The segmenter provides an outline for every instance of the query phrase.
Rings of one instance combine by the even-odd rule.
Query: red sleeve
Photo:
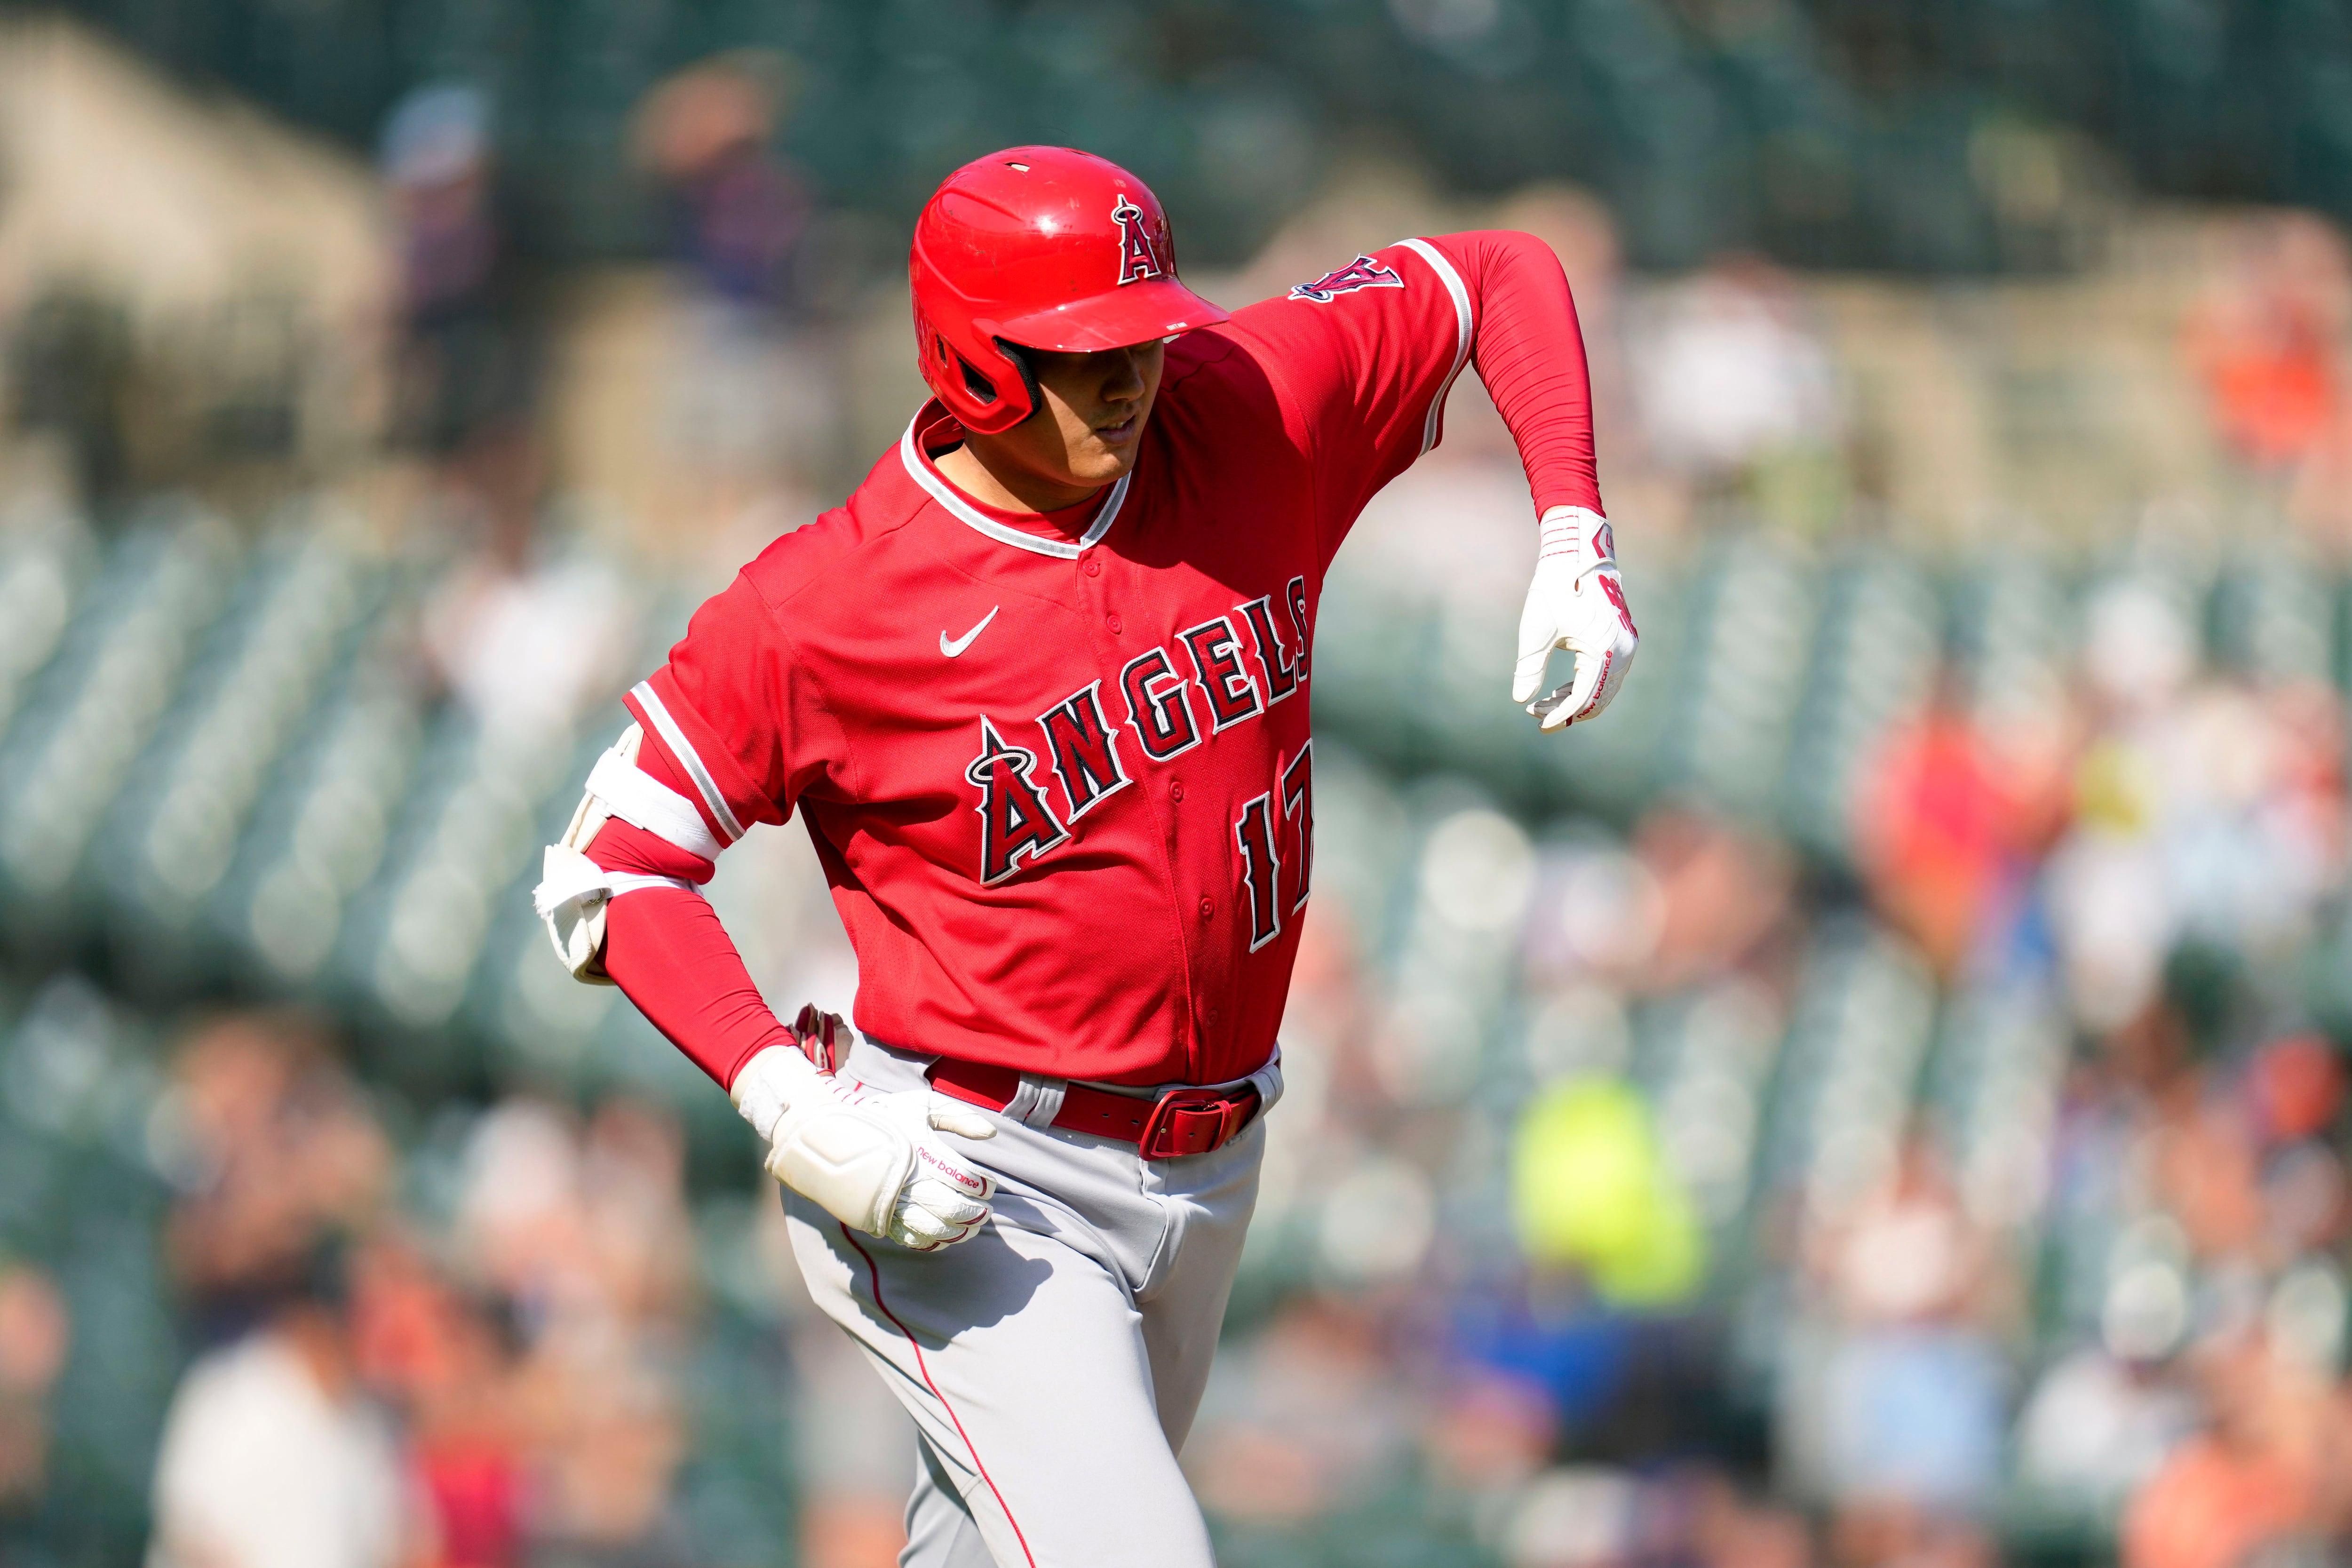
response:
[[[1433,242],[1457,262],[1473,299],[1475,331],[1473,357],[1479,374],[1516,440],[1538,516],[1557,506],[1582,507],[1605,515],[1598,483],[1588,363],[1572,294],[1555,253],[1533,236],[1513,231],[1474,231],[1442,237]]]
[[[801,792],[823,775],[829,758],[810,739],[836,733],[795,658],[789,637],[750,577],[741,574],[698,610],[665,665],[624,699],[645,734],[646,758],[658,752],[670,772],[663,780],[697,805],[722,844],[732,842],[754,822],[781,823],[788,818]]]
[[[800,740],[815,729],[808,684],[796,668],[789,640],[755,585],[740,576],[699,608],[665,666],[625,699],[646,737],[637,760],[640,770],[694,805],[722,847],[757,822],[782,823],[802,791],[823,772],[825,760]],[[606,914],[604,969],[651,1023],[723,1089],[756,1051],[792,1040],[759,992],[717,913],[702,897],[684,889],[650,887],[613,898]],[[707,883],[716,869],[710,861],[616,817],[604,825],[586,853],[605,869]]]
[[[1559,504],[1601,508],[1594,458],[1586,361],[1572,297],[1556,256],[1534,237],[1509,231],[1480,231],[1400,242],[1238,313],[1229,331],[1267,366],[1296,421],[1295,436],[1316,472],[1322,549],[1327,561],[1370,498],[1442,438],[1444,399],[1462,370],[1474,362],[1517,442],[1538,513]]]
[[[647,887],[614,897],[607,906],[604,964],[607,973],[655,1026],[724,1089],[750,1057],[768,1045],[792,1042],[755,985],[716,912],[703,897],[681,889]],[[711,862],[616,817],[604,824],[586,853],[603,869],[708,882],[716,868]],[[691,800],[694,792],[667,756],[648,744],[639,754],[640,769]]]
[[[644,888],[615,896],[607,906],[604,965],[606,973],[656,1027],[725,1089],[743,1063],[767,1045],[792,1042],[762,997],[715,910],[700,895],[671,888]],[[711,862],[616,817],[606,822],[586,853],[603,869],[708,882],[715,869]],[[641,769],[675,790],[679,787],[672,765],[648,746],[639,755]]]
[[[646,888],[613,898],[607,909],[604,962],[606,972],[655,1026],[723,1089],[728,1089],[743,1063],[769,1045],[790,1045],[792,1037],[763,999],[714,909],[698,894],[670,888]],[[623,858],[608,841],[629,826],[615,820],[600,833],[589,854],[601,867]]]

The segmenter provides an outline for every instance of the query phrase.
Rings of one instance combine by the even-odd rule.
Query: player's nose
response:
[[[1142,395],[1146,383],[1139,360],[1138,347],[1128,347],[1103,352],[1104,374],[1099,395],[1106,403],[1115,404],[1137,401]]]

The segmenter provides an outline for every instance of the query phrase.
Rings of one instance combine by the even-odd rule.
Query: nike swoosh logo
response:
[[[992,620],[1001,606],[994,606],[982,620],[961,637],[951,640],[944,630],[940,637],[940,649],[943,656],[952,658],[960,656]]]

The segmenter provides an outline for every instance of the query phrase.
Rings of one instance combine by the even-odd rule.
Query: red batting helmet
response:
[[[1228,313],[1184,288],[1177,279],[1170,226],[1159,202],[1141,181],[1107,160],[1070,149],[1035,146],[1007,149],[966,164],[944,180],[917,220],[908,264],[920,365],[931,390],[967,429],[984,434],[1010,429],[1036,407],[1037,390],[1027,367],[1005,344],[1063,352],[1088,352],[1138,343],[1224,321]]]

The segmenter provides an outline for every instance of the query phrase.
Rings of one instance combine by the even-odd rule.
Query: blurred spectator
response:
[[[1835,370],[1795,282],[1759,257],[1726,256],[1654,302],[1637,342],[1638,394],[1649,448],[1661,464],[1710,492],[1748,488],[1769,518],[1798,526],[1822,526],[1839,497],[1825,491],[1842,437],[1843,416]]]
[[[1969,1218],[1931,1144],[1916,1135],[1906,1142],[1890,1180],[1841,1215],[1818,1216],[1809,1247],[1811,1267],[1833,1323],[1820,1387],[1789,1394],[1819,1400],[1822,1478],[1835,1509],[1833,1526],[1841,1555],[1861,1563],[1899,1563],[1930,1552],[1980,1562],[1990,1548],[1980,1527],[1999,1476],[2003,1424],[2002,1364],[1988,1329],[2005,1304],[2003,1259]]]
[[[1602,997],[1614,1008],[1617,990],[1642,977],[1656,958],[1670,910],[1656,871],[1667,868],[1664,858],[1638,857],[1622,845],[1610,842],[1561,847],[1544,858],[1524,937],[1527,984],[1532,994],[1564,992],[1581,998]],[[1609,1071],[1622,1065],[1622,1050],[1589,1051],[1572,1047],[1567,1057]],[[1685,978],[1714,955],[1679,950],[1663,971]],[[1687,930],[1677,930],[1677,950],[1689,945]],[[1535,1037],[1551,1032],[1538,1026],[1531,1031],[1530,1049],[1536,1049]],[[1670,815],[1670,808],[1647,819],[1653,825]],[[1593,1010],[1580,1002],[1571,1005],[1580,1015]],[[1687,906],[1675,912],[1687,918]]]
[[[2326,1037],[2315,1034],[2295,1034],[2271,1041],[2259,1051],[2249,1067],[2248,1084],[2252,1108],[2266,1139],[2281,1145],[2323,1137],[2331,1130],[2345,1101],[2346,1075],[2342,1058]]]
[[[518,1302],[533,1325],[551,1324],[573,1310],[612,1314],[626,1324],[657,1330],[693,1307],[691,1232],[683,1204],[683,1147],[673,1118],[640,1100],[615,1097],[599,1107],[583,1130],[552,1106],[522,1099],[506,1100],[482,1119],[469,1147],[467,1182],[459,1205],[461,1253],[484,1278]]]
[[[2208,1347],[2200,1356],[2199,1381],[2211,1422],[2207,1431],[2179,1447],[2133,1499],[2124,1527],[2120,1552],[2125,1568],[2233,1568],[2271,1551],[2294,1561],[2316,1548],[2316,1456],[2310,1444],[2323,1433],[2312,1419],[2326,1414],[2315,1387],[2282,1385],[2284,1369],[2260,1335],[2245,1335]]]
[[[1455,1425],[1472,1410],[1508,1421],[1493,1436],[1504,1455],[1525,1452],[1546,1431],[1553,1435],[1552,1453],[1648,1466],[1714,1447],[1723,1433],[1722,1354],[1711,1323],[1702,1314],[1608,1307],[1573,1273],[1549,1269],[1510,1279],[1467,1280],[1446,1306],[1449,1352],[1443,1393],[1428,1403],[1424,1440],[1440,1476],[1457,1476],[1465,1436]]]
[[[2193,310],[2186,332],[2186,350],[2206,389],[2216,427],[2235,456],[2257,467],[2276,468],[2305,455],[2341,417],[2347,391],[2343,359],[2346,331],[2352,329],[2352,268],[2347,268],[2344,242],[2324,220],[2310,214],[2290,213],[2232,222],[2222,228],[2221,273]]]
[[[635,653],[638,604],[612,562],[577,552],[542,552],[534,548],[517,554],[488,548],[468,553],[438,585],[424,609],[424,649],[436,676],[497,738],[527,745],[557,738],[625,679]]]
[[[1686,1301],[1702,1283],[1706,1265],[1705,1238],[1691,1201],[1662,1157],[1647,1102],[1628,1083],[1605,1078],[1589,1077],[1556,1084],[1535,1097],[1519,1118],[1513,1153],[1514,1209],[1521,1247],[1538,1269],[1574,1268],[1589,1279],[1600,1300],[1612,1307],[1657,1309]]]
[[[2192,681],[2195,639],[2178,605],[2154,583],[2123,580],[2100,590],[2087,609],[2084,656],[2093,726],[2075,768],[2074,824],[2050,856],[2047,870],[2051,910],[2076,1012],[2095,1028],[2111,1028],[2137,1012],[2155,992],[2167,956],[2182,941],[2199,941],[2226,951],[2280,957],[2306,937],[2321,900],[2340,875],[2345,839],[2340,718],[2334,701],[2290,685],[2262,691],[2219,680]]]
[[[1504,1538],[1504,1556],[1510,1568],[1605,1568],[1635,1561],[1640,1544],[1637,1514],[1641,1499],[1638,1485],[1631,1475],[1599,1466],[1556,1468],[1541,1477],[1520,1501]]]
[[[1220,1356],[1183,1461],[1205,1506],[1228,1519],[1276,1524],[1302,1522],[1365,1500],[1381,1483],[1394,1479],[1409,1456],[1411,1413],[1391,1376],[1381,1325],[1365,1304],[1336,1294],[1303,1294],[1289,1300],[1262,1332],[1236,1354]]]
[[[203,1341],[218,1343],[242,1331],[307,1269],[322,1236],[365,1227],[384,1203],[393,1173],[391,1148],[315,1023],[296,1014],[232,1014],[191,1036],[175,1058],[173,1090],[166,1104],[182,1192],[169,1220],[166,1245],[170,1265]]]
[[[802,180],[769,149],[782,85],[782,61],[746,51],[693,67],[670,77],[652,92],[637,110],[639,155],[663,183],[669,204],[677,252],[712,295],[754,309],[789,316],[798,302],[793,263],[809,222],[810,203]]]
[[[1719,1468],[1685,1461],[1660,1472],[1623,1471],[1598,1466],[1559,1467],[1542,1475],[1521,1495],[1502,1531],[1502,1557],[1509,1568],[1608,1568],[1612,1565],[1693,1565],[1696,1568],[1806,1568],[1817,1559],[1803,1519],[1788,1510],[1751,1501]]]
[[[2138,1153],[2147,1162],[2156,1196],[2180,1226],[2196,1256],[2210,1263],[2243,1262],[2255,1265],[2263,1258],[2265,1240],[2258,1151],[2241,1109],[2216,1078],[2193,1069],[2180,1073],[2166,1085],[2152,1109],[2151,1122]]]
[[[1935,702],[1912,723],[1891,736],[1865,780],[1857,828],[1859,854],[1877,905],[1889,921],[1916,941],[1940,974],[1955,975],[1990,913],[2015,892],[2024,868],[2031,801],[2019,797],[2018,781],[1979,735],[1969,715],[1948,699]]]
[[[1807,1568],[1815,1559],[1811,1532],[1803,1518],[1789,1509],[1746,1497],[1723,1472],[1692,1465],[1668,1478],[1658,1544],[1651,1548],[1653,1561],[1699,1563],[1709,1568]]]
[[[39,1267],[0,1259],[0,1518],[30,1505],[40,1498],[47,1479],[51,1423],[47,1402],[71,1345],[71,1323],[66,1303],[48,1276]]]
[[[2230,454],[2276,486],[2291,517],[2340,551],[2352,542],[2352,249],[2337,228],[2315,213],[2284,212],[2214,222],[2215,275],[2189,313],[2183,335],[2186,360],[2202,384],[2216,431]]]
[[[170,1254],[202,1340],[223,1345],[192,1368],[178,1396],[159,1480],[158,1568],[244,1568],[247,1563],[393,1563],[444,1568],[687,1561],[673,1490],[683,1441],[677,1377],[699,1303],[680,1132],[667,1114],[625,1098],[604,1101],[582,1126],[550,1105],[505,1100],[475,1123],[449,1237],[434,1240],[394,1209],[389,1147],[317,1032],[290,1016],[238,1015],[205,1027],[181,1050],[163,1125],[184,1188],[169,1222]],[[254,1421],[285,1427],[321,1468],[315,1514],[289,1513],[283,1535],[238,1535],[211,1510],[251,1509],[237,1434]],[[26,1321],[0,1280],[0,1353]],[[382,1398],[396,1427],[366,1404],[362,1388]],[[331,1525],[345,1533],[323,1544],[304,1544]],[[268,1445],[252,1448],[252,1466],[274,1464]],[[343,1237],[354,1238],[348,1277],[340,1262]]]
[[[515,1329],[502,1302],[471,1294],[446,1279],[414,1242],[386,1234],[373,1240],[355,1260],[352,1316],[355,1358],[360,1375],[403,1419],[411,1479],[427,1519],[431,1568],[520,1568],[528,1524],[528,1433],[515,1384]]]
[[[469,85],[441,83],[415,89],[393,110],[379,149],[405,257],[407,343],[400,388],[405,437],[437,463],[442,518],[464,549],[425,607],[423,647],[433,673],[491,728],[530,743],[572,722],[590,701],[604,697],[635,656],[635,607],[612,562],[550,549],[539,528],[546,471],[538,421],[544,329],[541,293],[500,210],[488,96]]]
[[[2063,1356],[2046,1370],[2021,1410],[2018,1424],[2018,1468],[2028,1483],[2095,1511],[2096,1517],[2110,1518],[2200,1421],[2191,1391],[2181,1384],[2173,1356],[2184,1340],[2189,1309],[2185,1281],[2169,1263],[2153,1258],[2117,1269],[2102,1303],[2100,1342]]]
[[[687,287],[679,313],[666,333],[673,358],[661,416],[663,439],[682,482],[703,492],[694,506],[707,524],[732,530],[747,511],[766,515],[760,498],[781,484],[831,476],[829,440],[836,421],[838,376],[803,319],[802,258],[814,214],[806,183],[772,145],[789,69],[783,58],[747,49],[704,62],[674,74],[650,92],[637,109],[634,132],[636,158],[659,184],[670,217],[672,248]]]
[[[2336,1049],[2320,1036],[2303,1034],[2274,1040],[2263,1047],[2247,1065],[2242,1093],[2260,1153],[2264,1254],[2276,1267],[2291,1267],[2296,1259],[2339,1255],[2352,1224],[2352,1179],[2347,1179],[2343,1154],[2327,1142],[2344,1104],[2345,1070]]]
[[[1658,891],[1655,944],[1638,980],[1644,990],[1669,991],[1746,964],[1771,967],[1775,939],[1788,935],[1796,868],[1789,847],[1774,837],[1739,826],[1694,805],[1667,805],[1647,812],[1635,829],[1633,851]]]
[[[460,1257],[514,1302],[528,1344],[513,1373],[514,1396],[533,1446],[538,1531],[557,1563],[670,1563],[686,1552],[672,1491],[683,1444],[677,1372],[694,1304],[692,1229],[684,1209],[682,1149],[675,1122],[643,1104],[618,1099],[602,1106],[583,1131],[549,1106],[512,1100],[486,1115],[473,1138],[459,1212]],[[496,1352],[476,1324],[475,1353]]]
[[[186,1372],[167,1416],[154,1477],[154,1529],[149,1568],[394,1568],[409,1561],[419,1542],[393,1435],[355,1382],[340,1249],[329,1246],[310,1250],[301,1277],[280,1283],[255,1331],[198,1359]]]
[[[436,461],[460,510],[501,541],[528,536],[541,482],[540,447],[533,425],[542,366],[535,291],[514,236],[500,212],[489,98],[471,84],[440,81],[415,89],[394,106],[378,143],[379,166],[388,187],[403,263],[405,343],[399,374],[396,425],[405,441]]]
[[[2177,1442],[2195,1426],[2195,1402],[2168,1378],[2160,1364],[2122,1359],[2103,1349],[2085,1349],[2058,1362],[2042,1377],[2019,1420],[2020,1469],[2024,1479],[2047,1490],[2078,1498],[2104,1518],[2147,1479]]]
[[[1423,1429],[1423,1446],[1433,1480],[1457,1492],[1473,1496],[1507,1496],[1521,1487],[1542,1468],[1559,1436],[1558,1412],[1547,1391],[1525,1378],[1497,1370],[1472,1365],[1448,1375]]]

